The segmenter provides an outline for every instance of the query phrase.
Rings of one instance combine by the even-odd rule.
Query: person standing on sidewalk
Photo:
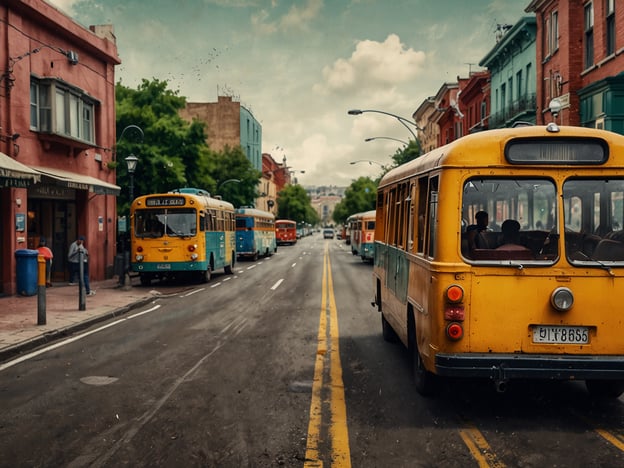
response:
[[[78,280],[79,272],[79,249],[83,244],[85,237],[80,235],[69,247],[68,256],[69,272],[70,274],[69,285],[73,285],[77,284]]]
[[[74,285],[79,277],[80,271],[80,266],[79,262],[81,253],[83,256],[83,280],[85,287],[87,296],[92,296],[96,294],[96,292],[90,288],[89,275],[89,254],[87,249],[85,246],[85,236],[79,236],[77,240],[69,246],[68,259],[70,266],[70,285]]]
[[[46,287],[52,287],[51,280],[51,269],[53,254],[50,248],[46,244],[46,240],[44,237],[40,237],[39,245],[37,249],[40,255],[44,258],[46,266]]]

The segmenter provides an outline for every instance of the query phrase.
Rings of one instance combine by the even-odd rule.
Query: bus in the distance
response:
[[[399,339],[412,353],[415,385],[423,395],[435,394],[443,377],[489,379],[500,392],[516,379],[582,380],[592,396],[619,397],[624,390],[624,325],[621,296],[624,286],[624,136],[607,131],[576,127],[559,127],[552,123],[547,126],[531,126],[485,131],[466,136],[387,172],[379,183],[377,197],[374,274],[375,305],[381,313],[382,333],[386,340]]]
[[[192,188],[181,188],[171,192],[147,195],[136,198],[132,203],[130,217],[131,248],[130,263],[132,271],[138,273],[142,285],[149,285],[153,279],[192,277],[204,282],[208,282],[213,271],[223,268],[226,273],[231,274],[236,261],[235,242],[235,216],[232,204],[212,197],[204,190]]]
[[[275,221],[276,235],[276,239],[277,245],[294,245],[297,241],[297,230],[296,221],[284,219],[280,219]]]
[[[353,255],[359,255],[364,262],[373,262],[374,256],[374,241],[375,225],[376,211],[372,210],[364,212],[357,213],[349,217],[349,226],[351,250]]]
[[[238,258],[249,258],[255,261],[261,256],[266,257],[270,256],[277,251],[275,228],[275,217],[272,213],[264,211],[251,207],[243,206],[235,210],[236,224],[236,251]]]

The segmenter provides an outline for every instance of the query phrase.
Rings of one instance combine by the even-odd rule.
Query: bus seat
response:
[[[597,245],[593,253],[592,258],[596,260],[613,261],[620,261],[624,260],[624,244],[621,242],[608,239],[602,239]]]
[[[475,249],[472,253],[472,258],[475,260],[533,260],[534,256],[530,249],[522,250],[489,249]]]

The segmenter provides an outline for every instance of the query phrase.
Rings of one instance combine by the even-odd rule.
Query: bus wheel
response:
[[[233,274],[233,270],[235,262],[235,257],[233,254],[231,264],[225,266],[224,269],[225,273],[229,275]]]
[[[599,398],[619,398],[624,392],[624,381],[618,380],[588,380],[585,382],[588,390],[591,396]]]
[[[206,270],[200,273],[200,279],[202,283],[207,283],[210,281],[211,277],[211,271],[209,266]]]
[[[387,342],[393,343],[397,342],[398,338],[394,330],[385,318],[385,316],[381,312],[382,329],[382,333],[383,339]]]
[[[258,251],[255,251],[255,252],[252,259],[254,262],[258,260],[259,256],[259,255]]]
[[[150,286],[151,282],[151,278],[149,275],[145,274],[140,274],[140,282],[142,286]]]
[[[415,339],[412,346],[413,358],[413,376],[415,385],[418,392],[422,395],[428,397],[435,396],[439,391],[439,381],[436,375],[428,371],[425,367],[416,344]]]

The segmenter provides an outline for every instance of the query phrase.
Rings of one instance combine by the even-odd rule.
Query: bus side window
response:
[[[199,223],[199,227],[200,231],[206,231],[206,217],[205,213],[201,212],[200,215]]]

